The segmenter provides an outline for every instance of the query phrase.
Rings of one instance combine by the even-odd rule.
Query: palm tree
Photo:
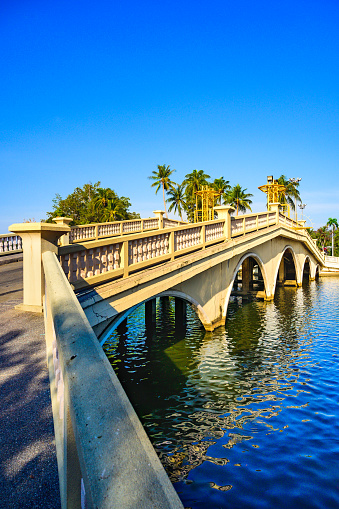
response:
[[[181,221],[183,221],[182,214],[183,210],[186,210],[186,203],[184,199],[184,184],[180,184],[175,188],[170,189],[168,192],[169,197],[166,201],[170,204],[168,211],[171,212],[174,208],[174,212],[179,214],[181,219]]]
[[[285,186],[285,192],[280,197],[280,203],[285,203],[289,204],[293,211],[294,209],[295,211],[295,205],[296,201],[300,201],[301,203],[300,193],[298,189],[299,183],[300,182],[291,182],[285,175],[281,175],[278,179],[278,183]]]
[[[207,179],[211,178],[209,175],[205,174],[203,170],[195,170],[190,173],[186,175],[182,185],[185,185],[185,192],[188,198],[190,198],[194,203],[195,199],[195,192],[201,189],[202,185],[208,185]]]
[[[223,176],[219,178],[217,178],[213,181],[212,186],[213,189],[220,193],[219,200],[219,205],[221,205],[221,201],[222,197],[225,193],[231,189],[231,186],[229,185],[229,181],[224,180]]]
[[[334,256],[334,235],[335,227],[337,230],[338,226],[338,222],[336,218],[329,218],[327,224],[327,226],[331,227],[332,225],[331,239],[332,237],[332,250],[331,255]]]
[[[119,198],[117,197],[113,197],[115,198],[109,200],[106,205],[103,209],[102,211],[101,222],[110,222],[118,220],[121,220],[125,218],[124,215],[125,210],[123,204]]]
[[[107,206],[108,202],[114,198],[116,197],[116,195],[112,189],[108,188],[98,188],[96,192],[96,196],[93,200],[93,206],[96,208],[100,209]]]
[[[171,189],[173,189],[173,184],[176,184],[170,179],[170,175],[177,170],[170,170],[170,166],[169,166],[163,165],[158,165],[158,171],[152,171],[153,175],[148,177],[150,179],[154,181],[151,187],[156,187],[155,193],[157,194],[158,191],[162,186],[163,194],[164,205],[166,217],[168,217],[167,213],[165,195],[165,191],[167,192]]]
[[[229,204],[236,207],[236,216],[240,211],[245,213],[248,208],[251,212],[252,211],[250,206],[252,202],[249,198],[253,196],[252,194],[246,193],[247,189],[242,189],[240,185],[238,184],[225,194],[224,203]]]
[[[322,250],[324,250],[325,244],[328,242],[329,238],[329,233],[326,227],[327,226],[323,227],[320,227],[315,233],[317,239],[317,243],[319,247],[321,247]]]

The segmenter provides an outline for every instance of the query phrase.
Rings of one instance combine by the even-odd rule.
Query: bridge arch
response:
[[[244,261],[248,258],[252,258],[257,261],[259,267],[263,277],[266,295],[270,296],[270,287],[267,272],[264,263],[262,259],[257,253],[253,252],[248,252],[243,255],[238,262],[234,270],[228,287],[226,292],[224,308],[223,315],[226,318],[229,301],[234,283],[237,274],[240,268]]]
[[[143,305],[147,302],[160,297],[165,297],[170,296],[182,299],[184,301],[188,302],[193,308],[197,314],[200,320],[203,324],[211,321],[206,312],[198,301],[197,301],[189,295],[183,292],[175,290],[167,290],[151,297],[124,311],[114,318],[101,334],[100,341],[102,347],[108,339],[108,329],[110,333],[116,329],[122,322],[138,308]]]
[[[302,265],[301,274],[301,281],[304,281],[308,275],[308,280],[309,280],[313,277],[311,276],[312,270],[312,263],[310,257],[307,255],[305,255],[304,260]]]
[[[279,272],[283,269],[284,271],[284,264],[282,266],[282,262],[284,263],[284,257],[287,252],[291,254],[292,260],[294,264],[295,275],[295,279],[297,286],[301,285],[302,280],[300,267],[297,258],[295,251],[291,245],[286,245],[283,250],[278,259],[274,274],[272,289],[272,295],[275,294],[278,278],[280,282],[284,279],[285,275],[279,276]]]

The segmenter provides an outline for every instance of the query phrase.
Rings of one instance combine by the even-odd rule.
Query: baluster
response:
[[[148,239],[146,238],[142,240],[142,261],[147,260],[147,247]]]
[[[164,253],[164,237],[162,234],[160,237],[160,255],[163,255]]]
[[[114,255],[115,245],[110,245],[108,249],[107,259],[108,265],[108,271],[114,270],[115,266]]]
[[[152,236],[151,241],[152,242],[151,247],[151,256],[153,259],[156,255],[156,237],[154,236]]]
[[[152,257],[152,242],[151,238],[148,237],[147,240],[147,259],[151,259]]]
[[[107,272],[108,260],[108,254],[109,246],[103,246],[101,249],[101,269],[100,273],[105,273]]]
[[[120,255],[122,244],[115,244],[114,247],[114,269],[116,269],[120,268],[121,262],[121,253]]]
[[[157,235],[156,249],[155,254],[156,257],[160,256],[160,235]]]
[[[87,268],[87,277],[89,277],[93,276],[94,263],[93,256],[93,249],[89,249],[91,250],[88,250]]]
[[[138,241],[138,249],[137,262],[141,262],[142,260],[142,241],[140,238]]]
[[[137,241],[135,239],[133,242],[133,257],[132,262],[133,264],[137,263],[138,251]]]
[[[169,252],[169,234],[166,234],[164,240],[164,254],[168,254]]]

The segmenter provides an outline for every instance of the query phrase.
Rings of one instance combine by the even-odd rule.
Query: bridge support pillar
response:
[[[284,263],[284,259],[282,256],[281,264],[280,262],[278,273],[278,282],[279,286],[283,285],[285,278],[285,270]]]
[[[117,330],[120,335],[124,335],[127,334],[127,318],[126,318],[117,326]]]
[[[145,302],[145,323],[147,328],[150,327],[154,327],[156,323],[156,299],[152,299],[150,300]]]
[[[180,298],[176,297],[175,300],[175,326],[177,330],[181,331],[185,329],[186,327],[186,302]]]
[[[45,284],[42,263],[42,254],[47,251],[58,252],[57,242],[59,238],[70,231],[70,227],[65,224],[53,224],[41,222],[37,223],[26,223],[14,224],[9,227],[9,230],[17,234],[22,238],[23,248],[23,304],[18,305],[17,308],[26,311],[41,313],[43,310],[43,301]]]
[[[245,293],[249,293],[251,289],[251,285],[253,278],[253,259],[249,258],[247,258],[243,261],[242,266],[242,291]]]

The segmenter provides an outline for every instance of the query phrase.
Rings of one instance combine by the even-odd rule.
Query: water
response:
[[[211,508],[276,508],[339,508],[339,470],[337,462],[339,450],[338,366],[339,354],[339,277],[309,283],[298,289],[278,289],[274,303],[257,302],[245,303],[239,298],[230,303],[226,325],[210,333],[204,331],[194,311],[187,307],[187,329],[185,333],[175,330],[174,300],[157,300],[157,328],[153,333],[146,330],[143,305],[128,318],[126,331],[114,331],[105,347],[106,353],[124,387],[185,507],[194,509]]]

